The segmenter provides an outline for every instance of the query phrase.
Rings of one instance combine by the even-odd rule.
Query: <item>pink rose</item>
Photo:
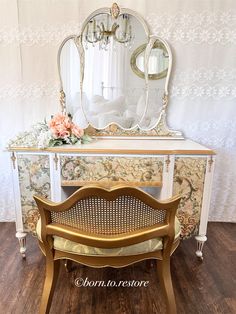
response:
[[[49,127],[54,127],[54,126],[62,124],[66,118],[67,117],[63,114],[59,113],[55,115],[54,116],[49,122]]]
[[[54,138],[58,138],[59,136],[58,130],[55,126],[51,126],[50,129],[54,137]]]
[[[49,126],[54,137],[57,138],[66,138],[70,136],[71,134],[71,129],[72,123],[69,117],[66,115],[59,113],[58,112],[49,122]]]
[[[79,138],[83,136],[84,134],[84,130],[82,129],[78,126],[74,124],[72,124],[71,130],[74,135]]]
[[[62,138],[66,138],[70,136],[70,132],[67,130],[63,130],[59,132],[59,137]]]
[[[72,134],[78,138],[82,137],[84,133],[83,129],[73,123],[72,122],[70,117],[64,114],[58,113],[49,121],[49,126],[54,138],[60,138],[64,139],[70,137]]]
[[[65,117],[64,121],[63,122],[63,126],[68,129],[70,129],[72,125],[72,123],[69,117]]]

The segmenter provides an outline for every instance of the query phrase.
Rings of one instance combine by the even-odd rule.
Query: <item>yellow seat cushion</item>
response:
[[[161,250],[163,246],[161,238],[156,238],[152,239],[136,244],[124,247],[118,248],[107,249],[88,246],[68,240],[57,236],[53,236],[54,240],[54,248],[57,250],[75,254],[90,256],[96,256],[100,255],[109,256],[125,256],[141,254]],[[180,236],[180,224],[178,219],[176,217],[175,222],[175,240]],[[41,241],[41,219],[37,222],[36,232],[39,240]]]

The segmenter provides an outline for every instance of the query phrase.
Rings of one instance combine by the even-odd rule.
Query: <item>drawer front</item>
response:
[[[82,186],[89,183],[93,183],[106,186],[107,184],[108,186],[124,183],[128,185],[145,186],[161,186],[162,182],[163,162],[163,157],[124,157],[102,156],[61,156],[60,160],[61,170],[61,186]]]
[[[187,238],[193,235],[198,233],[201,212],[204,187],[205,176],[207,161],[207,157],[186,157],[182,156],[180,157],[176,157],[175,162],[174,174],[173,191],[174,195],[178,194],[182,195],[182,197],[178,210],[177,216],[180,221],[181,225],[181,234],[183,238]]]

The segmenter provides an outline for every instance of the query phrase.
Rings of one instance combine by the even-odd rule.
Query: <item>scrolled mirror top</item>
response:
[[[76,123],[87,129],[91,135],[104,136],[150,136],[172,138],[178,138],[182,136],[180,132],[169,129],[166,123],[166,116],[168,100],[168,86],[172,63],[172,56],[170,48],[166,41],[161,38],[150,34],[148,25],[140,15],[130,9],[120,8],[115,2],[111,8],[98,9],[88,16],[82,25],[81,34],[70,36],[64,40],[59,50],[58,57],[58,65],[61,82],[61,104],[63,111],[71,112]]]

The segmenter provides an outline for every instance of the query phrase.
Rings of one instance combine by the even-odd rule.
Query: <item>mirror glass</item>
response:
[[[145,109],[146,92],[145,87],[145,81],[134,75],[130,65],[130,61],[133,51],[142,44],[148,42],[148,37],[141,23],[134,17],[128,14],[122,14],[117,19],[113,19],[109,14],[99,14],[87,23],[82,34],[82,42],[85,53],[85,60],[83,90],[83,109],[88,120],[95,128],[100,129],[107,127],[110,123],[115,123],[123,128],[129,129],[138,125],[142,119]]]
[[[165,84],[169,62],[169,57],[165,45],[157,39],[152,46],[147,63],[148,76],[145,83],[145,54],[147,54],[147,45],[150,39],[142,24],[135,16],[128,14],[121,14],[116,20],[109,14],[103,13],[95,16],[85,24],[81,36],[81,41],[84,58],[80,58],[80,54],[73,38],[68,40],[61,49],[60,60],[60,69],[63,88],[66,95],[66,111],[72,114],[74,122],[84,128],[90,124],[96,129],[103,129],[114,123],[124,129],[132,129],[138,126],[144,130],[149,130],[157,124],[162,106],[162,100],[165,90]],[[82,89],[79,88],[82,79]],[[82,74],[81,68],[85,68]]]
[[[60,59],[60,70],[63,89],[65,93],[66,97],[66,111],[74,117],[75,114],[80,116],[80,127],[86,128],[88,123],[85,118],[83,113],[81,111],[80,86],[80,79],[81,75],[80,66],[80,58],[78,50],[76,45],[74,39],[69,39],[63,46],[61,50]],[[80,112],[79,114],[78,109]]]
[[[168,43],[160,37],[150,34],[148,24],[138,13],[127,8],[121,8],[114,2],[111,7],[101,8],[91,13],[82,24],[81,31],[64,39],[59,48],[57,60],[60,79],[60,104],[62,112],[69,113],[73,116],[73,121],[86,130],[87,134],[98,137],[122,137],[183,138],[181,132],[170,129],[166,120],[168,104],[168,88],[172,64],[172,54]]]
[[[167,50],[165,46],[160,40],[156,40],[153,45],[149,55],[147,68],[148,74],[148,92],[147,109],[145,113],[145,116],[140,125],[142,129],[150,129],[154,128],[158,120],[160,113],[162,109],[163,103],[162,99],[165,92],[165,87],[167,74],[169,66],[169,56]],[[135,50],[131,58],[131,66],[134,73],[139,77],[143,79],[145,78],[144,68],[144,64],[145,50],[147,45],[143,44]]]

